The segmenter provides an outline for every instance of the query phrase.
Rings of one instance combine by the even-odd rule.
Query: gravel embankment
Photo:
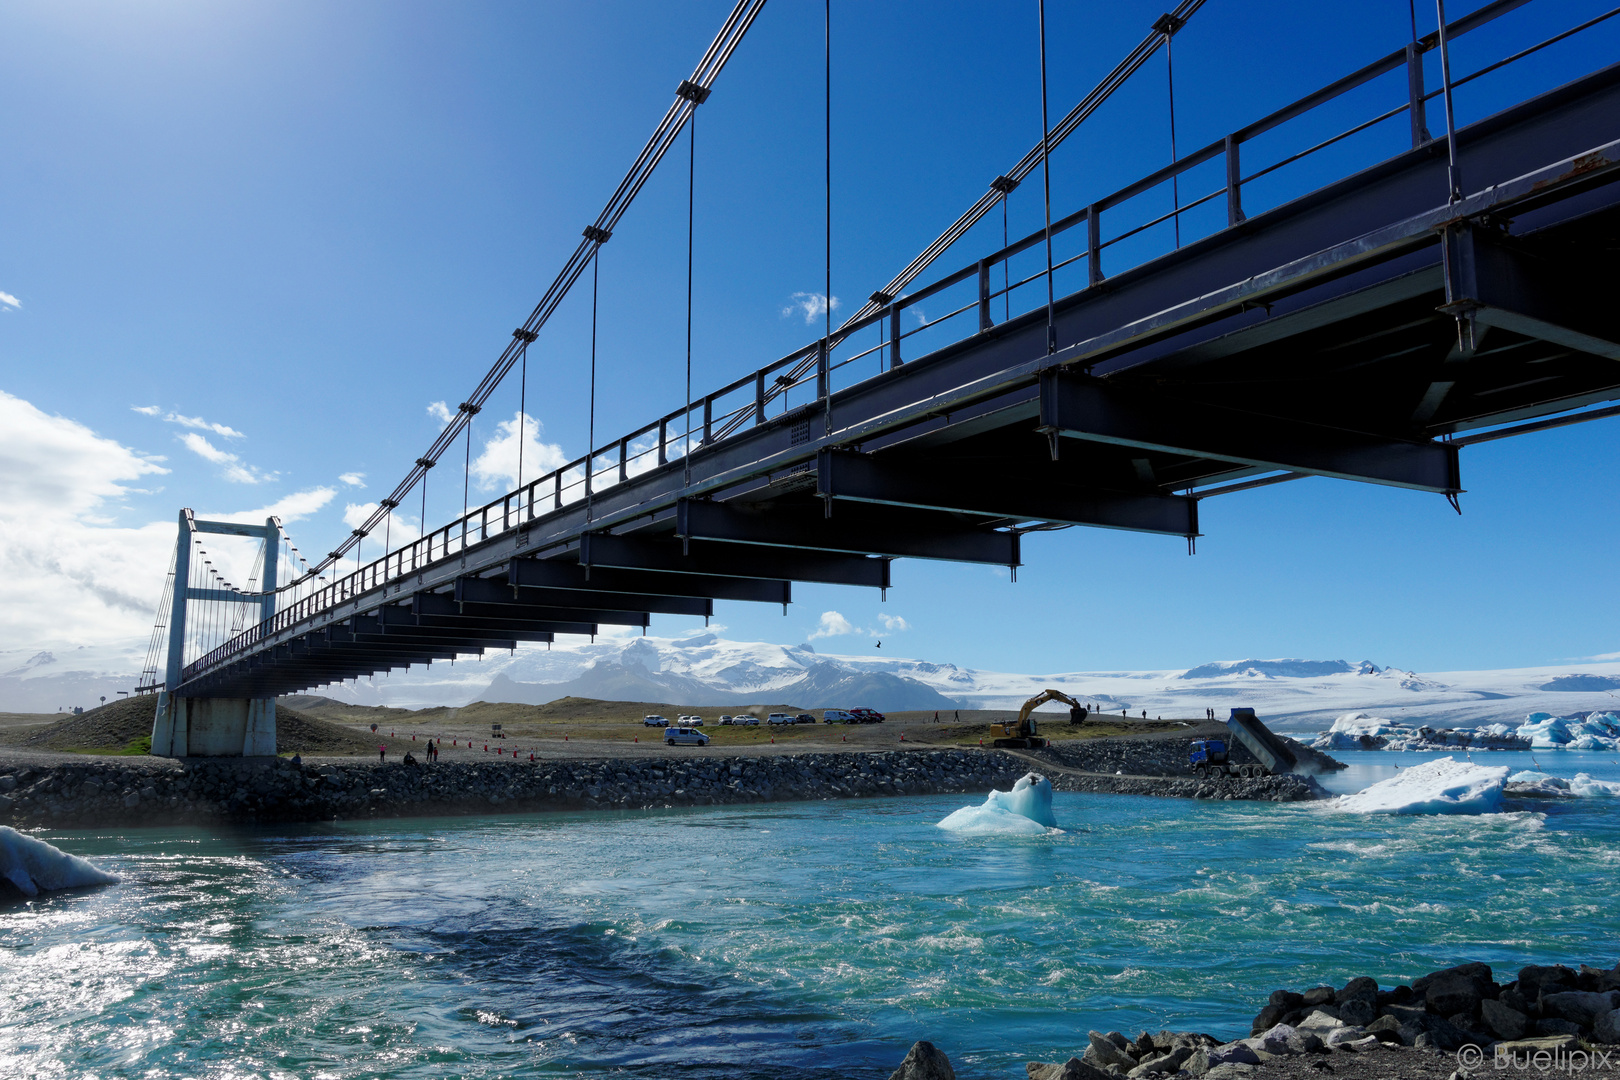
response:
[[[296,764],[286,759],[91,759],[53,764],[0,761],[0,822],[27,827],[126,826],[224,822],[271,822],[506,811],[640,808],[943,793],[983,794],[993,787],[1005,789],[1032,768],[1049,776],[1057,790],[1279,801],[1316,797],[1304,780],[1293,777],[1214,781],[1169,781],[1120,776],[1084,776],[1009,753],[975,749],[810,753],[766,757],[632,758],[419,764],[334,760]]]

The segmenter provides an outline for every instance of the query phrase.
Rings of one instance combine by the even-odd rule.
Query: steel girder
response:
[[[1056,371],[1043,374],[1040,385],[1040,426],[1049,434],[1135,448],[1179,454],[1240,464],[1450,494],[1461,492],[1457,448],[1443,443],[1404,441],[1163,396],[1135,394],[1110,387],[1099,379]]]
[[[818,506],[773,505],[757,510],[728,504],[683,499],[677,508],[677,537],[759,546],[870,554],[1016,566],[1019,562],[1018,534],[975,527],[946,514],[891,507],[852,505],[831,516]]]
[[[1069,478],[1055,478],[1034,470],[987,467],[972,469],[955,464],[933,465],[847,451],[823,450],[818,457],[816,494],[823,498],[966,513],[1024,521],[1030,520],[1186,536],[1198,535],[1196,500],[1182,496],[1104,491]],[[842,521],[843,509],[833,511],[834,521]]]
[[[508,609],[506,617],[542,617],[521,614],[528,609],[568,609],[588,612],[621,611],[703,616],[713,616],[713,599],[706,597],[664,596],[641,593],[519,587],[491,578],[460,578],[453,593],[420,593],[416,596],[441,597],[478,610],[500,604]],[[435,613],[452,614],[448,608],[434,607]],[[591,621],[608,622],[613,620],[581,616]]]
[[[791,580],[885,588],[890,584],[890,559],[753,545],[696,540],[688,543],[620,536],[604,533],[586,533],[578,541],[579,561],[586,566],[654,571],[671,574],[725,575],[777,579],[788,576]]]
[[[720,599],[782,604],[791,603],[791,581],[685,573],[675,575],[663,572],[616,568],[565,561],[521,558],[505,564],[508,583],[521,589],[535,588],[589,592],[641,594],[654,597]],[[641,602],[616,601],[620,607],[639,607]]]

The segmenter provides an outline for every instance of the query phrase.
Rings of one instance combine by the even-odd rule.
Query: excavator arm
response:
[[[1046,740],[1037,736],[1037,728],[1032,718],[1033,710],[1050,701],[1060,701],[1070,706],[1070,724],[1082,723],[1089,711],[1069,695],[1055,689],[1046,689],[1023,704],[1014,723],[992,725],[991,732],[997,746],[1046,746]]]

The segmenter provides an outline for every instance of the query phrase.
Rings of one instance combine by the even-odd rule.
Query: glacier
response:
[[[64,852],[49,843],[24,834],[11,827],[0,826],[0,881],[8,883],[25,896],[34,897],[42,891],[54,891],[118,883],[119,877],[100,869],[81,857]]]
[[[1052,786],[1045,776],[1032,772],[1016,780],[1011,791],[992,790],[982,805],[959,808],[937,824],[938,828],[967,835],[1018,834],[1027,835],[1040,834],[1058,826],[1052,808]]]

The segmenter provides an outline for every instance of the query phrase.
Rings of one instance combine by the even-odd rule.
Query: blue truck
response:
[[[1193,773],[1197,778],[1232,776],[1247,778],[1292,772],[1297,765],[1297,759],[1287,745],[1259,720],[1252,708],[1233,708],[1226,724],[1234,739],[1248,750],[1257,761],[1252,764],[1231,763],[1228,743],[1220,739],[1203,739],[1192,741],[1189,759]]]

